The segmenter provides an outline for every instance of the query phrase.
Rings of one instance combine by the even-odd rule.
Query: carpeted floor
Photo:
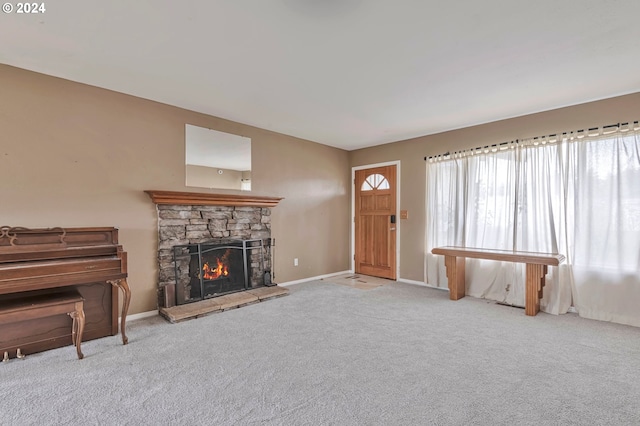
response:
[[[534,425],[640,425],[640,328],[587,320],[572,315],[527,317],[522,310],[468,297],[456,302],[449,301],[447,292],[397,282],[365,291],[324,281],[293,285],[289,296],[177,324],[170,324],[157,317],[131,322],[128,332],[130,343],[123,347],[116,336],[83,343],[84,360],[78,361],[71,346],[0,364],[0,424],[45,425],[71,424],[134,425]]]

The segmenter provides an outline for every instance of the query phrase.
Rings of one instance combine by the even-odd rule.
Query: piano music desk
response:
[[[56,315],[67,314],[73,319],[72,326],[72,342],[76,347],[78,359],[82,359],[84,356],[81,350],[81,344],[83,332],[85,324],[85,316],[83,306],[84,299],[76,290],[53,294],[43,294],[36,296],[5,301],[0,302],[0,326],[6,324],[48,317]],[[0,348],[2,352],[19,348]]]

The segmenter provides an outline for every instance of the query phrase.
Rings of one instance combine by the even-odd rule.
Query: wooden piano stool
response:
[[[84,356],[81,350],[81,344],[85,323],[85,317],[83,305],[84,299],[76,290],[52,294],[42,294],[35,296],[0,302],[0,327],[6,324],[43,318],[64,314],[70,315],[73,320],[72,325],[72,342],[76,347],[78,359],[82,359]],[[7,349],[0,349],[4,351]]]

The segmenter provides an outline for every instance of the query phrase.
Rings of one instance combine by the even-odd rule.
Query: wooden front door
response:
[[[359,170],[355,171],[355,272],[367,275],[396,280],[396,165]]]

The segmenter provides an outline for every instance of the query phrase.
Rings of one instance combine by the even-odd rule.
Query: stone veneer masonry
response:
[[[160,306],[163,306],[164,286],[176,284],[173,254],[172,248],[177,245],[181,245],[210,242],[220,238],[249,239],[266,239],[271,237],[271,209],[263,207],[249,207],[186,205],[157,205],[159,225],[158,230],[159,244],[158,251],[159,273],[159,294]],[[255,275],[251,278],[252,286],[257,286],[262,274],[262,265],[258,263],[259,256],[256,252],[251,257],[251,265]],[[266,269],[270,269],[269,260],[269,252],[265,252]]]

